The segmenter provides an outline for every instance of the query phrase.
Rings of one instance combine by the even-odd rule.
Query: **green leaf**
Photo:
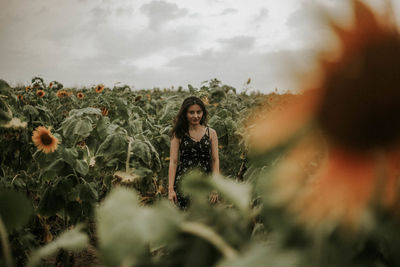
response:
[[[158,205],[150,207],[140,207],[138,203],[138,196],[135,191],[122,188],[115,188],[108,196],[98,209],[96,213],[99,244],[100,250],[106,265],[113,266],[127,265],[131,266],[135,264],[140,257],[145,255],[148,251],[149,244],[162,243],[168,242],[177,232],[181,216],[176,208],[172,206],[169,202],[163,202]]]
[[[95,189],[95,185],[92,183],[85,183],[80,186],[80,199],[83,201],[90,202],[92,203],[98,199],[98,194],[96,190]]]
[[[248,212],[250,208],[250,201],[251,197],[250,192],[251,189],[249,184],[241,183],[236,182],[231,179],[225,178],[220,175],[218,176],[213,176],[211,179],[212,184],[214,185],[218,192],[220,192],[223,196],[225,198],[231,202],[241,210],[244,212]]]
[[[48,167],[43,170],[41,175],[42,179],[47,180],[53,179],[55,175],[56,176],[58,172],[64,168],[65,164],[64,160],[62,159],[58,159],[54,161],[48,166]]]
[[[77,120],[75,123],[75,125],[73,129],[72,134],[84,137],[87,137],[93,129],[92,124],[92,122],[87,118],[83,118],[85,119]]]
[[[96,153],[96,156],[100,156],[109,157],[122,153],[126,153],[127,147],[126,138],[124,135],[118,134],[114,134],[107,136],[106,140],[100,145]]]
[[[11,117],[8,112],[1,110],[0,111],[0,122],[6,122],[11,120]]]
[[[73,223],[77,221],[80,216],[82,216],[82,208],[81,204],[77,201],[70,201],[72,202],[68,202],[66,208],[67,213],[70,217]]]
[[[101,116],[101,110],[97,108],[88,107],[86,108],[78,109],[74,109],[69,112],[69,116],[73,116],[80,117],[86,115],[97,115]]]
[[[76,159],[77,158],[79,154],[76,148],[72,147],[74,148],[63,148],[65,149],[61,152],[63,160],[66,162],[71,166],[74,166]]]
[[[84,160],[75,160],[74,169],[79,173],[83,175],[85,175],[89,172],[89,168],[88,163]]]
[[[31,203],[26,197],[26,196],[21,193],[12,190],[0,189],[0,215],[8,231],[18,229],[25,225],[28,221],[33,212],[33,208]]]
[[[51,188],[50,186],[45,189],[44,193],[41,194],[41,198],[38,207],[38,213],[45,216],[51,216],[55,214],[64,207],[64,200],[59,197],[54,191],[52,187]]]
[[[107,134],[106,133],[106,129],[109,127],[110,123],[110,119],[108,117],[104,116],[102,116],[98,121],[97,123],[96,130],[101,139],[102,139],[106,138]]]
[[[55,240],[33,252],[29,260],[28,265],[30,267],[36,266],[40,264],[40,259],[50,256],[55,253],[60,249],[71,250],[76,251],[84,249],[88,246],[89,239],[87,235],[81,231],[84,225],[78,225],[73,229],[63,233]]]
[[[151,154],[151,150],[149,146],[144,142],[140,140],[134,140],[134,142],[132,142],[131,149],[132,152],[134,156],[142,160],[143,163],[147,166],[151,166],[152,160]]]
[[[74,116],[66,118],[63,122],[62,121],[61,127],[63,135],[66,138],[70,138],[68,139],[73,140],[77,137],[75,136],[85,137],[89,136],[93,129],[92,125],[92,121],[89,117],[85,117],[79,118],[75,116]]]
[[[218,263],[217,267],[246,267],[251,266],[258,267],[267,266],[286,267],[303,266],[307,266],[307,264],[303,265],[302,262],[302,256],[297,252],[293,250],[292,251],[281,249],[277,249],[270,245],[267,246],[263,244],[256,243],[251,246],[239,257],[230,260],[226,259]]]
[[[34,107],[30,105],[25,105],[23,109],[23,114],[24,112],[25,116],[30,115],[30,116],[35,118],[36,117],[39,115],[39,111]]]

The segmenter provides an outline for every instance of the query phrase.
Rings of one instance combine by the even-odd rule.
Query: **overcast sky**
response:
[[[86,86],[102,83],[111,87],[118,82],[129,85],[137,89],[144,88],[180,86],[186,88],[189,83],[196,87],[206,80],[217,78],[224,83],[242,90],[248,78],[252,78],[251,89],[268,93],[276,88],[281,91],[299,89],[294,73],[307,72],[313,68],[313,55],[322,47],[326,49],[335,44],[335,39],[317,16],[314,8],[316,3],[323,6],[329,13],[342,19],[349,16],[348,0],[160,0],[18,0],[0,0],[0,77],[14,85],[18,82],[28,84],[33,76],[41,76],[48,82],[55,80],[61,82],[65,87]]]

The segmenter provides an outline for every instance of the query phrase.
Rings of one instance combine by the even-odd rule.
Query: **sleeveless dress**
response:
[[[182,194],[181,188],[180,183],[181,185],[182,178],[186,172],[195,168],[199,169],[207,174],[211,173],[211,142],[209,134],[209,129],[207,126],[206,132],[200,141],[196,141],[186,135],[183,137],[179,146],[179,161],[177,169],[175,178],[174,189],[177,195],[178,205],[181,209],[186,209],[190,204],[190,198]]]

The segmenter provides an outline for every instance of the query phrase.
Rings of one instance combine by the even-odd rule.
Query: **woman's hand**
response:
[[[176,192],[172,189],[168,191],[168,199],[175,204],[177,204],[177,197]]]
[[[213,204],[217,203],[219,201],[219,197],[217,192],[213,191],[215,192],[210,193],[209,200],[210,203]]]

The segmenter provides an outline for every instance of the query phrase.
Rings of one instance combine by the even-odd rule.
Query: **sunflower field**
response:
[[[215,79],[204,82],[201,87],[136,90],[120,85],[108,88],[101,84],[88,88],[66,88],[58,81],[45,82],[41,77],[34,77],[28,86],[12,86],[0,79],[0,266],[216,266],[220,267],[275,266],[358,266],[385,267],[400,266],[400,78],[400,33],[391,17],[379,15],[360,0],[352,0],[354,17],[353,23],[346,27],[329,20],[332,31],[338,36],[340,51],[333,56],[319,57],[320,69],[314,76],[318,82],[298,93],[248,93],[246,89],[239,92]],[[185,211],[178,210],[167,198],[170,133],[173,120],[184,98],[194,95],[200,97],[209,112],[209,124],[218,134],[221,175],[208,177],[196,171],[187,174],[183,180],[183,190],[191,196],[191,207]],[[210,204],[209,199],[210,192],[218,192],[219,203]]]
[[[222,173],[233,180],[243,181],[246,168],[247,149],[243,141],[243,126],[250,112],[249,106],[262,106],[265,96],[261,94],[237,94],[235,88],[224,85],[216,79],[205,82],[201,88],[195,88],[189,85],[189,90],[157,89],[132,91],[127,85],[107,89],[101,84],[92,88],[68,89],[55,80],[46,85],[41,77],[34,77],[29,86],[12,88],[1,79],[1,180],[1,200],[3,225],[9,232],[8,254],[14,257],[14,263],[25,263],[29,257],[31,264],[36,265],[38,259],[46,257],[38,252],[29,256],[32,250],[46,244],[53,246],[58,242],[53,240],[63,232],[69,229],[86,229],[88,235],[79,240],[86,244],[90,244],[86,237],[92,237],[91,242],[97,246],[97,234],[101,240],[102,234],[93,232],[96,219],[96,208],[114,187],[130,188],[131,192],[121,190],[116,197],[127,197],[145,212],[169,216],[167,212],[178,213],[169,207],[147,208],[165,198],[168,178],[170,132],[173,120],[177,113],[184,98],[192,94],[201,97],[210,113],[209,125],[217,131],[219,138],[219,147]],[[127,253],[113,259],[105,259],[105,263],[119,262],[134,256]],[[63,250],[58,257],[70,259],[70,255]],[[271,94],[269,98],[281,98],[276,94]],[[143,218],[141,224],[148,225],[147,219]],[[144,246],[136,257],[145,252]],[[109,219],[116,218],[111,213]],[[84,235],[74,230],[76,235]],[[161,217],[159,223],[164,224]],[[177,214],[175,220],[181,216]],[[48,254],[56,252],[51,250]]]

